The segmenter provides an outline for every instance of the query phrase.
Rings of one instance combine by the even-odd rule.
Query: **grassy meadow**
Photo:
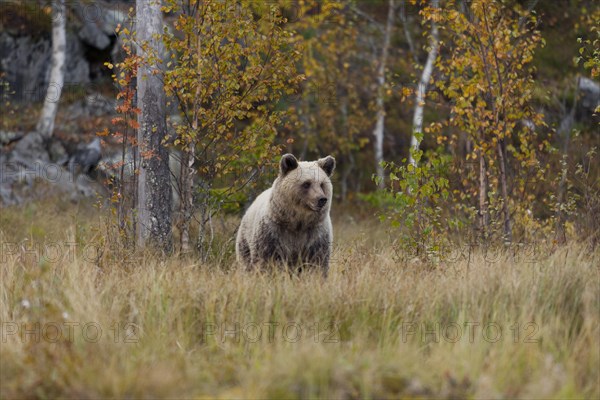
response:
[[[150,253],[131,253],[117,246],[104,213],[88,206],[42,200],[16,208],[3,208],[0,213],[0,319],[1,323],[0,398],[418,398],[599,398],[600,336],[600,251],[576,242],[554,249],[542,246],[486,254],[466,246],[435,265],[427,265],[393,251],[392,237],[376,219],[337,210],[334,216],[335,252],[328,279],[317,274],[249,273],[236,268],[232,245],[237,219],[216,222],[215,256],[206,264],[190,257],[161,258]]]

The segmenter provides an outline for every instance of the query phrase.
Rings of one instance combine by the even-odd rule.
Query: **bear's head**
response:
[[[307,220],[320,219],[329,213],[332,197],[332,186],[330,178],[335,168],[335,159],[330,156],[311,162],[304,161],[300,162],[291,154],[286,154],[281,158],[279,175],[273,186],[273,195],[279,206],[287,209],[291,218],[302,218]]]

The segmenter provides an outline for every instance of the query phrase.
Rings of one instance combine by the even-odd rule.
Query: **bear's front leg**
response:
[[[309,247],[307,257],[305,261],[309,264],[318,267],[326,278],[329,268],[330,255],[331,251],[331,242],[329,238],[325,235],[320,237]]]
[[[251,248],[247,240],[243,237],[238,240],[236,244],[236,251],[238,256],[238,260],[246,267],[246,270],[250,270],[252,266]]]
[[[277,234],[269,224],[261,224],[256,235],[252,257],[252,264],[257,265],[262,268],[263,267],[270,263],[281,263],[285,261],[281,246],[280,240]]]

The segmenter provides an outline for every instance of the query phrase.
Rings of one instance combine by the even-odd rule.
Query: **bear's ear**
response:
[[[324,170],[328,176],[331,176],[335,168],[335,159],[331,156],[327,156],[327,157],[319,159],[317,163]]]
[[[282,176],[295,169],[298,167],[298,162],[294,155],[288,153],[288,154],[283,155],[280,162],[280,171]]]

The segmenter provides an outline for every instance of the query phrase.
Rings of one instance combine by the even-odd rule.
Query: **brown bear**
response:
[[[293,270],[316,266],[326,276],[328,271],[333,235],[330,214],[332,195],[332,185],[330,179],[335,167],[335,159],[330,156],[311,162],[300,162],[291,154],[285,154],[280,161],[280,171],[271,188],[260,194],[250,206],[241,221],[236,240],[236,253],[238,261],[248,269],[265,266],[271,263],[277,263]]]

